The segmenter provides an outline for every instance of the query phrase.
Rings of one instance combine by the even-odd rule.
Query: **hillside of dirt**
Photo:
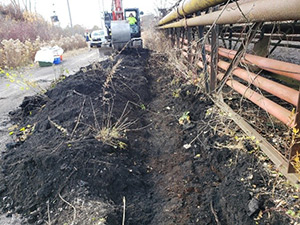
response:
[[[19,110],[11,112],[11,119],[17,125],[14,130],[15,142],[7,144],[7,148],[1,158],[0,189],[0,208],[9,216],[13,213],[21,214],[25,224],[74,224],[83,225],[105,224],[110,225],[119,224],[142,225],[175,224],[201,224],[205,225],[236,224],[250,225],[255,224],[294,224],[297,220],[286,213],[288,209],[298,210],[299,199],[291,197],[295,195],[294,188],[278,185],[279,175],[271,176],[265,169],[266,164],[250,153],[254,147],[249,142],[246,149],[238,143],[233,136],[220,131],[224,128],[224,121],[219,121],[220,111],[213,111],[213,102],[196,87],[185,83],[169,64],[166,56],[145,49],[126,51],[112,59],[90,65],[56,84],[44,94],[25,98]]]

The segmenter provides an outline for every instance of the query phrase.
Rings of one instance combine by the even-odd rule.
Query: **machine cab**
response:
[[[133,38],[137,38],[141,37],[140,19],[140,15],[143,15],[143,12],[140,12],[138,8],[128,8],[124,10],[125,21],[126,19],[128,22],[129,15],[132,14],[135,18],[137,22],[134,24],[130,25],[130,30],[132,39]]]

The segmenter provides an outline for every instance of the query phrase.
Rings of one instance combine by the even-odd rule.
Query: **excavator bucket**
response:
[[[112,43],[112,47],[116,50],[120,50],[129,44],[130,44],[131,37],[130,26],[128,22],[123,20],[119,21],[111,21],[111,27]]]

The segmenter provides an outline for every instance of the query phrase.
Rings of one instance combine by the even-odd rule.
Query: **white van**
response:
[[[94,30],[91,34],[90,48],[91,47],[95,46],[97,47],[101,47],[102,45],[107,43],[107,41],[105,37],[107,36],[106,32],[103,30]]]

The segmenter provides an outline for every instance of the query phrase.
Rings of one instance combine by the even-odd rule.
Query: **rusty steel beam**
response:
[[[294,79],[300,81],[300,65],[285,62],[268,58],[266,58],[254,55],[249,54],[245,54],[243,59],[242,60],[243,63],[252,64],[254,64],[260,68],[270,72],[274,73]],[[231,59],[233,59],[236,53],[236,51],[223,48],[219,48],[219,55]],[[207,51],[211,51],[211,47],[207,44],[205,47]]]
[[[219,11],[188,19],[183,19],[177,22],[172,23],[164,25],[159,28],[163,29],[176,27],[197,26],[201,26],[210,25],[214,23],[219,24],[228,24],[245,23],[254,22],[275,21],[300,20],[300,0],[259,0],[257,1],[253,1],[242,4],[239,7],[235,6],[228,7],[223,11]]]
[[[180,5],[164,17],[159,21],[159,25],[163,25],[172,21],[178,18],[181,18],[189,14],[191,14],[202,10],[219,4],[228,1],[226,0],[185,0],[187,1],[182,1]]]

